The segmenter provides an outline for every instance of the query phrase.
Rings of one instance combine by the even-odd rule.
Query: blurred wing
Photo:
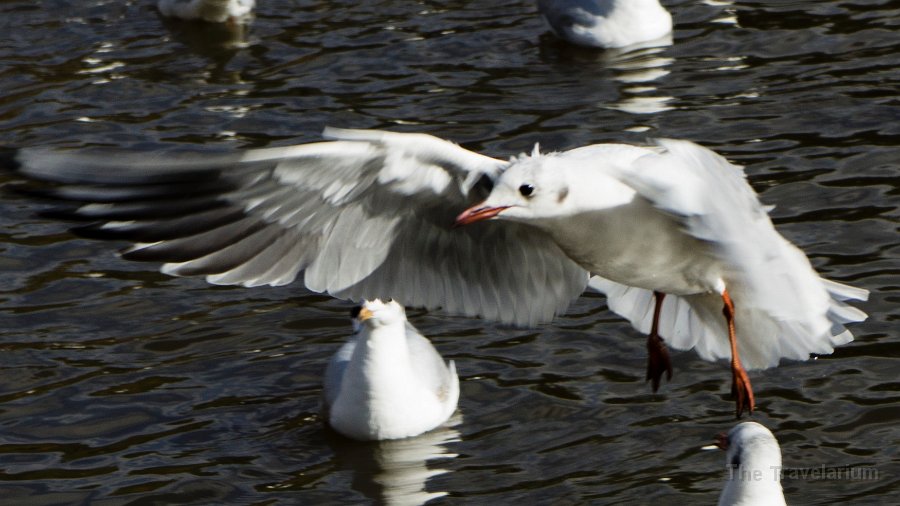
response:
[[[354,300],[392,297],[408,304],[518,324],[532,324],[550,319],[583,291],[588,275],[565,256],[544,233],[521,224],[488,222],[452,229],[455,215],[484,198],[506,164],[429,135],[330,129],[325,133],[338,141],[248,151],[241,154],[183,157],[149,154],[101,157],[34,150],[18,152],[18,170],[28,177],[62,184],[39,192],[48,197],[84,203],[65,217],[96,222],[76,229],[82,235],[104,239],[123,239],[137,243],[123,254],[126,259],[164,262],[162,271],[175,276],[204,275],[210,283],[248,286],[288,284],[301,274],[308,289]]]

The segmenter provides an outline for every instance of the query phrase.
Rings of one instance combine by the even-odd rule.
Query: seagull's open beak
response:
[[[359,312],[357,317],[360,322],[363,322],[373,317],[373,312],[364,306]]]
[[[464,211],[455,218],[454,227],[456,227],[490,219],[496,216],[511,206],[490,207],[479,204]]]

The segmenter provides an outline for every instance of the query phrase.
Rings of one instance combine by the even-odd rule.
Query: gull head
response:
[[[726,451],[726,466],[728,473],[725,486],[720,495],[718,505],[755,504],[770,506],[785,506],[785,501],[780,482],[780,475],[782,462],[780,448],[774,435],[765,427],[755,422],[744,422],[733,427],[729,432],[718,437],[718,446]]]
[[[746,465],[748,461],[752,457],[765,459],[775,465],[780,465],[780,448],[774,435],[764,426],[755,422],[745,422],[737,425],[728,432],[717,436],[716,445],[726,451],[726,465],[736,468]]]
[[[355,332],[359,332],[363,328],[377,328],[406,322],[406,318],[405,311],[402,305],[392,300],[384,302],[379,299],[375,299],[370,301],[366,300],[360,305],[351,310],[351,321]]]
[[[467,209],[457,216],[454,226],[459,226],[492,219],[526,222],[533,222],[544,219],[561,217],[571,213],[570,187],[565,164],[561,158],[554,154],[542,155],[535,150],[532,156],[521,156],[513,160],[496,182],[487,199],[481,203]]]

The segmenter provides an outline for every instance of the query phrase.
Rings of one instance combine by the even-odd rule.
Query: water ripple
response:
[[[673,46],[629,55],[578,50],[548,35],[531,2],[510,0],[483,5],[464,2],[260,2],[257,17],[244,33],[162,20],[149,2],[12,0],[0,4],[0,16],[11,29],[0,52],[0,144],[172,149],[265,146],[317,140],[324,125],[428,131],[500,157],[530,150],[536,141],[547,151],[602,141],[642,141],[659,135],[697,140],[742,164],[782,232],[808,252],[815,266],[830,277],[869,288],[868,321],[854,328],[857,341],[807,363],[789,363],[753,377],[760,403],[755,419],[774,429],[788,467],[853,466],[878,470],[876,480],[784,481],[789,503],[886,503],[896,496],[899,456],[886,442],[897,440],[899,386],[896,380],[900,259],[897,171],[900,7],[895,0],[798,2],[670,1],[677,25]],[[348,334],[347,304],[294,287],[243,289],[208,286],[200,280],[167,278],[145,265],[122,262],[105,245],[73,238],[60,225],[36,215],[42,205],[7,194],[0,217],[0,314],[6,323],[0,335],[0,481],[9,504],[109,503],[279,504],[352,502],[463,503],[713,503],[724,479],[721,454],[705,450],[714,435],[733,425],[726,365],[704,362],[690,352],[674,352],[675,377],[654,395],[644,381],[643,338],[606,310],[602,296],[583,296],[565,317],[538,329],[518,330],[411,309],[410,318],[460,370],[462,421],[419,440],[373,445],[351,444],[323,428],[319,411],[320,381],[325,362]]]

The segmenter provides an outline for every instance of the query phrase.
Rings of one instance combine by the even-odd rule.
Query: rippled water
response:
[[[676,20],[675,47],[630,57],[569,47],[548,36],[531,2],[260,0],[258,14],[242,41],[219,28],[161,21],[149,1],[8,0],[0,3],[0,144],[196,149],[281,145],[316,140],[324,125],[430,132],[501,158],[529,149],[538,140],[546,150],[667,135],[699,141],[744,165],[784,235],[799,244],[826,276],[872,290],[868,321],[853,328],[857,341],[824,358],[752,374],[759,404],[755,418],[777,433],[787,468],[850,467],[875,470],[872,479],[787,479],[784,483],[789,504],[884,504],[900,502],[900,392],[898,191],[900,128],[900,2],[895,0],[757,1],[665,0]],[[74,238],[58,223],[37,216],[42,204],[6,193],[0,213],[0,504],[275,504],[437,500],[452,504],[715,503],[725,475],[723,454],[700,449],[733,423],[726,364],[703,362],[691,352],[674,353],[675,377],[654,396],[644,382],[645,340],[607,310],[602,296],[587,294],[553,324],[525,331],[415,310],[410,318],[457,365],[463,381],[457,425],[410,441],[363,445],[346,441],[323,429],[319,413],[320,377],[327,359],[348,334],[347,304],[296,287],[245,289],[208,286],[200,280],[167,278],[149,266],[118,260],[108,245]]]

